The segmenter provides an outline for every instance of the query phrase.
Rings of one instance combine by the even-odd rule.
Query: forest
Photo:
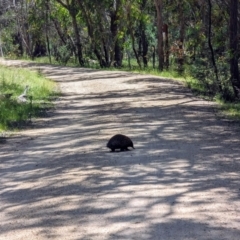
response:
[[[101,68],[124,68],[155,69],[159,71],[176,71],[180,75],[189,75],[197,80],[207,94],[212,97],[218,96],[227,101],[235,101],[239,99],[240,91],[239,63],[240,49],[240,27],[239,0],[185,0],[181,1],[171,0],[58,0],[0,0],[0,56],[7,58],[29,58],[33,60],[44,58],[51,63],[56,60],[59,64],[67,65],[71,63],[81,67],[96,65]]]

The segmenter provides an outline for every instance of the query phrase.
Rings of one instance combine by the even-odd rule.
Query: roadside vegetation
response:
[[[24,69],[18,68],[11,68],[0,66],[0,132],[8,130],[12,130],[20,128],[24,126],[30,122],[32,118],[36,117],[48,108],[52,106],[51,99],[57,94],[56,89],[56,84],[49,80],[44,78],[41,74],[36,71],[32,71]],[[26,102],[22,102],[17,99],[25,90],[26,86],[28,86],[29,90],[26,95]]]

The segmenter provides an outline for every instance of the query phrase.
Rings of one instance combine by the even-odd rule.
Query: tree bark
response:
[[[240,80],[239,76],[238,59],[239,55],[238,57],[238,1],[240,0],[231,0],[230,5],[230,24],[229,28],[230,32],[230,55],[231,53],[230,60],[230,70],[231,78],[230,76],[231,81],[234,91],[235,97],[239,97],[240,91]]]
[[[81,39],[79,31],[76,16],[77,18],[77,13],[76,2],[75,0],[69,1],[66,2],[68,3],[65,3],[61,0],[55,0],[68,10],[69,13],[72,19],[72,22],[75,35],[76,41],[76,45],[78,61],[81,66],[85,66],[84,65],[82,50],[82,46]]]
[[[168,26],[167,24],[163,24],[163,31],[165,35],[164,44],[164,62],[167,70],[169,67],[169,45],[168,30]]]
[[[70,12],[71,18],[72,16],[72,21],[76,39],[76,44],[78,60],[80,65],[83,66],[84,66],[83,56],[82,51],[82,47],[80,35],[78,28],[76,17],[76,13],[75,10],[71,9]]]
[[[138,52],[135,47],[135,43],[134,28],[133,30],[134,25],[131,17],[131,8],[129,4],[127,7],[127,13],[128,17],[127,15],[128,21],[128,28],[129,34],[131,38],[132,46],[133,51],[137,61],[138,65],[140,69],[142,68],[140,59],[138,53]]]
[[[100,51],[98,50],[97,45],[94,38],[94,27],[93,20],[91,18],[91,14],[86,10],[88,9],[84,6],[84,2],[80,0],[77,1],[77,2],[79,6],[82,11],[83,16],[85,19],[88,31],[88,34],[91,40],[91,44],[93,49],[93,51],[99,62],[101,68],[106,67],[110,65],[105,61],[105,60]]]
[[[157,18],[158,36],[158,50],[157,48],[158,53],[158,57],[159,63],[158,67],[160,71],[163,71],[164,63],[164,59],[163,42],[163,31],[162,33],[163,25],[163,19],[162,15],[163,7],[163,1],[161,0],[154,0],[157,13]]]
[[[111,24],[110,28],[113,42],[114,46],[114,65],[119,66],[123,65],[122,64],[122,58],[123,54],[122,53],[122,49],[120,41],[118,38],[119,24],[119,15],[118,13],[120,5],[120,1],[119,0],[115,0],[114,3],[113,9],[111,12],[110,16],[111,20]]]
[[[216,80],[218,87],[218,91],[221,93],[223,93],[223,91],[220,81],[219,82],[218,70],[215,59],[215,57],[212,45],[211,38],[211,36],[212,32],[211,34],[212,29],[211,31],[212,25],[212,16],[211,18],[212,12],[212,7],[211,0],[208,0],[209,11],[208,16],[208,42],[209,48],[211,52],[211,57],[213,66],[216,79]]]
[[[137,62],[140,69],[142,68],[140,59],[137,51],[135,47],[135,39],[132,28],[130,28],[130,33],[132,42],[132,46]]]
[[[185,30],[184,10],[184,5],[183,7],[184,2],[182,0],[179,4],[179,19],[180,25],[179,42],[179,47],[178,64],[178,70],[181,75],[184,71],[184,47]]]
[[[156,56],[155,52],[156,54],[156,50],[154,44],[152,47],[152,60],[153,68],[155,69]]]
[[[148,46],[149,46],[147,37],[146,32],[146,24],[145,20],[141,18],[138,26],[139,42],[138,53],[139,51],[138,55],[142,57],[144,67],[147,67],[148,65],[148,55],[147,57],[148,51]],[[142,0],[140,4],[141,15],[142,14],[143,14],[146,8],[147,0]]]
[[[45,12],[46,10],[45,15],[45,30],[46,38],[47,50],[50,64],[52,63],[51,56],[50,44],[49,35],[49,13],[50,11],[49,0],[46,0],[45,3],[45,8],[46,6]]]
[[[148,44],[147,37],[145,31],[145,23],[142,21],[141,20],[139,27],[139,48],[138,53],[139,51],[138,55],[142,57],[144,67],[147,67],[148,63],[147,52],[148,54]]]

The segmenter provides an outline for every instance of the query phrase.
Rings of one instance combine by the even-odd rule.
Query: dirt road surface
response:
[[[237,125],[216,116],[214,104],[195,97],[188,89],[173,81],[152,76],[119,72],[39,65],[17,61],[1,61],[2,64],[39,69],[49,78],[57,82],[63,94],[55,102],[55,109],[44,118],[35,120],[32,128],[23,131],[0,146],[0,240],[41,240],[45,239],[68,240],[88,239],[99,240],[121,239],[182,240],[240,240],[240,131]],[[132,137],[136,150],[112,153],[105,147],[109,138],[118,132]]]

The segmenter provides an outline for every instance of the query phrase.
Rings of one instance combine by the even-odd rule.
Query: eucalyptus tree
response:
[[[127,18],[126,22],[127,24],[127,31],[130,36],[132,48],[133,51],[139,67],[142,68],[142,66],[139,51],[137,51],[136,42],[136,40],[135,35],[136,37],[135,31],[137,28],[137,24],[139,16],[140,15],[138,10],[139,10],[138,8],[129,1],[128,1],[126,5],[125,6]]]
[[[135,13],[138,13],[134,16],[136,17],[135,36],[137,37],[138,43],[138,56],[141,57],[144,67],[148,67],[148,54],[150,38],[149,34],[148,29],[150,29],[152,25],[150,21],[154,21],[154,19],[151,19],[151,17],[149,13],[149,9],[151,12],[151,7],[152,3],[150,1],[146,0],[141,0],[136,3],[135,4]],[[133,5],[132,2],[131,5]]]
[[[100,7],[99,7],[96,1],[77,1],[79,7],[81,12],[81,17],[86,25],[87,29],[88,36],[87,37],[89,41],[87,52],[87,56],[92,56],[92,52],[98,60],[101,67],[107,67],[109,59],[108,42],[104,40],[106,40],[105,36],[106,36],[105,26],[102,25],[104,22],[101,16],[102,11],[97,11],[102,8]],[[102,33],[99,29],[99,26],[103,27],[102,28]],[[102,5],[102,3],[99,4]],[[105,52],[105,57],[104,55]]]
[[[0,29],[3,29],[7,24],[6,21],[4,14],[6,10],[9,6],[9,2],[7,1],[0,1]],[[4,57],[3,48],[2,43],[1,30],[0,31],[0,57]]]
[[[16,6],[15,5],[13,1],[7,0],[5,1],[0,1],[0,19],[1,41],[2,51],[2,53],[5,49],[6,55],[22,55],[23,50],[23,46],[21,41],[19,41],[20,37],[20,35],[18,29],[16,13],[14,10]]]
[[[76,63],[77,62],[79,62],[77,48],[75,42],[75,36],[73,28],[72,19],[69,14],[67,9],[65,8],[60,4],[56,2],[55,3],[51,2],[50,3],[50,16],[49,14],[50,22],[50,26],[52,23],[52,31],[49,31],[50,35],[51,47],[51,53],[55,58],[57,61],[65,65],[69,60],[74,55]]]
[[[99,62],[102,67],[107,67],[113,64],[117,66],[122,66],[124,35],[124,27],[124,0],[105,0],[101,1],[95,0],[77,0],[81,10],[81,14],[87,26],[88,31],[88,35],[90,39],[91,43],[91,48]]]
[[[19,3],[14,6],[14,15],[16,23],[17,29],[17,33],[19,34],[19,38],[18,41],[20,41],[23,47],[24,52],[33,59],[36,55],[40,54],[44,54],[45,50],[43,43],[45,42],[43,37],[42,30],[44,25],[44,21],[43,12],[38,10],[38,6],[36,1],[27,1],[21,0],[16,3]]]
[[[45,6],[44,4],[45,10],[45,30],[46,42],[47,50],[49,58],[49,62],[51,63],[52,62],[51,57],[50,38],[49,40],[50,36],[49,37],[50,33],[50,0],[45,0]]]
[[[208,9],[209,7],[208,14],[208,43],[211,54],[212,65],[213,65],[215,75],[216,83],[217,81],[218,91],[221,93],[223,93],[223,90],[222,85],[219,79],[218,69],[216,63],[214,51],[213,49],[211,37],[212,33],[212,4],[211,0],[208,0]]]
[[[230,7],[229,12],[230,16],[229,25],[230,39],[229,37],[230,47],[230,78],[234,91],[236,97],[239,97],[240,93],[240,81],[238,63],[239,55],[238,42],[240,38],[239,34],[238,25],[238,7],[239,3],[237,2],[240,0],[231,0],[230,3]]]
[[[158,36],[158,46],[157,51],[158,49],[158,60],[159,60],[158,64],[158,68],[161,72],[163,70],[164,64],[164,59],[163,42],[163,30],[162,32],[163,26],[163,0],[154,0],[155,5],[157,14],[157,18]]]
[[[82,42],[80,33],[79,26],[77,19],[77,15],[79,14],[79,8],[76,0],[65,0],[67,1],[59,0],[55,0],[65,8],[66,8],[70,15],[72,20],[72,25],[74,30],[76,42],[77,54],[78,60],[80,65],[83,66],[84,64],[83,54],[82,49]]]

